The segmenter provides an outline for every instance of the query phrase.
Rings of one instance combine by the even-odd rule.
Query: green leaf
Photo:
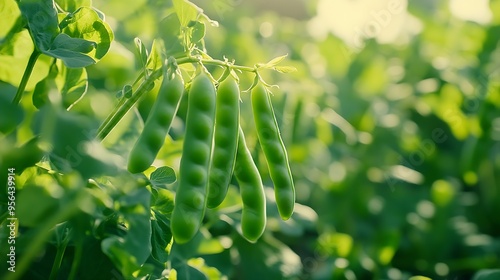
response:
[[[93,42],[94,48],[88,52],[84,52],[96,61],[100,60],[108,51],[114,36],[112,30],[106,22],[102,21],[98,13],[94,9],[87,7],[81,7],[73,13],[67,15],[61,23],[62,25],[64,22],[64,28],[62,28],[62,33],[66,34],[73,38],[78,38]]]
[[[196,21],[198,18],[199,14],[203,14],[203,10],[192,3],[184,0],[173,0],[173,5],[176,13],[177,13],[181,26],[185,27],[189,27],[188,26],[191,21]]]
[[[34,106],[39,109],[49,102],[49,99],[48,99],[50,91],[56,89],[55,82],[55,77],[57,76],[58,72],[56,64],[53,64],[49,73],[46,78],[43,79],[36,84],[32,97],[32,101]]]
[[[0,111],[2,115],[0,119],[0,133],[7,134],[15,130],[17,126],[21,123],[24,117],[24,112],[20,106],[16,105],[12,105],[12,101],[9,97],[5,92],[1,92],[0,97]]]
[[[160,37],[163,41],[166,51],[166,56],[175,56],[184,53],[184,48],[181,43],[180,36],[180,23],[176,13],[172,13],[161,21],[158,27]]]
[[[132,95],[133,91],[132,86],[127,84],[127,85],[124,86],[122,90],[122,93],[125,98],[130,98]]]
[[[302,268],[300,257],[288,247],[280,241],[269,236],[264,236],[254,244],[250,243],[241,237],[234,240],[234,244],[239,252],[240,258],[241,279],[294,279],[298,278],[301,272]]]
[[[79,101],[81,100],[87,91],[88,85],[88,81],[87,72],[85,68],[69,68],[59,61],[58,60],[57,64],[59,72],[55,80],[57,88],[62,96],[62,101],[65,108],[69,109]]]
[[[275,66],[274,69],[275,70],[281,73],[290,73],[295,72],[298,70],[295,67],[291,66]]]
[[[152,44],[151,51],[147,60],[146,68],[154,71],[155,70],[160,69],[163,65],[165,50],[164,43],[160,40],[155,39]]]
[[[31,227],[39,225],[46,218],[56,212],[59,206],[59,200],[57,194],[63,192],[62,188],[48,175],[38,175],[36,182],[45,183],[37,185],[30,184],[24,187],[22,191],[20,191],[17,199],[19,205],[16,209],[16,214],[21,223],[21,225]],[[36,208],[32,207],[36,204]]]
[[[205,37],[206,31],[205,24],[202,22],[197,21],[192,28],[191,38],[191,42],[195,44],[199,42]]]
[[[24,0],[19,2],[18,3],[19,7],[24,18],[26,19],[31,36],[38,50],[42,51],[50,49],[54,38],[59,34],[58,17],[57,11],[53,1],[51,0]]]
[[[15,33],[22,25],[20,24],[21,22],[19,19],[21,14],[18,6],[14,0],[2,0],[2,4],[0,6],[0,26],[3,26],[0,29],[0,47],[6,37],[8,42],[8,36]]]
[[[158,187],[163,185],[170,184],[174,183],[176,180],[176,176],[175,172],[172,168],[167,166],[163,166],[155,170],[151,175],[150,180],[153,185]]]
[[[29,59],[35,47],[28,31],[25,29],[14,34],[0,47],[0,80],[13,85],[17,87],[19,85]],[[52,64],[54,59],[51,57],[43,55],[39,56],[26,87],[25,91],[32,91],[37,83],[41,80],[46,77]]]
[[[88,117],[65,110],[61,110],[58,106],[45,106],[33,116],[33,121],[34,133],[39,134],[43,140],[51,144],[51,151],[48,157],[54,170],[65,172],[78,171],[82,177],[86,179],[104,174],[111,176],[123,168],[124,163],[124,159],[118,155],[112,153],[104,148],[100,142],[94,140],[95,138],[96,124]],[[65,134],[65,138],[60,136]]]
[[[152,250],[151,254],[154,259],[164,264],[168,259],[170,251],[170,245],[172,241],[172,234],[170,229],[169,220],[162,214],[158,212],[153,210],[154,214],[154,218],[151,222],[152,230],[151,245],[152,243]]]
[[[174,195],[172,191],[166,189],[158,188],[153,188],[152,191],[154,199],[153,205],[154,203],[153,209],[158,211],[165,215],[169,216],[173,210],[174,206]]]
[[[288,55],[284,55],[275,58],[271,60],[265,64],[264,63],[263,67],[270,68],[271,68],[277,65],[283,61],[287,56]]]
[[[52,45],[50,50],[42,51],[45,54],[62,60],[67,67],[74,68],[85,67],[90,65],[95,64],[96,61],[88,55],[81,52],[88,53],[91,48],[95,45],[91,42],[82,39],[76,38],[72,38],[65,34],[59,34],[55,39]]]
[[[138,56],[139,61],[142,68],[145,68],[147,63],[148,56],[148,52],[144,45],[140,39],[136,37],[134,40],[135,45]]]
[[[491,280],[500,279],[500,269],[482,269],[476,273],[472,279],[475,280]]]
[[[151,229],[152,227],[150,219],[150,192],[143,187],[127,193],[127,196],[123,197],[118,201],[119,209],[119,213],[127,223],[127,232],[124,237],[112,236],[107,238],[102,241],[102,248],[104,253],[108,256],[124,275],[131,275],[141,267],[146,261],[150,255],[152,250],[151,243]]]

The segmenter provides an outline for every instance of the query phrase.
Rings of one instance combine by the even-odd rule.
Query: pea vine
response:
[[[125,115],[140,99],[143,95],[150,91],[153,86],[155,81],[161,77],[164,70],[161,66],[160,68],[155,70],[150,74],[141,73],[141,76],[145,76],[144,80],[139,85],[135,90],[135,92],[128,98],[122,98],[114,109],[102,123],[97,132],[96,138],[100,140],[104,139]],[[249,91],[252,89],[260,82],[271,88],[271,86],[264,81],[259,73],[259,70],[264,69],[272,69],[283,73],[295,71],[293,67],[285,66],[277,66],[278,63],[285,59],[286,56],[281,56],[276,58],[265,64],[257,64],[253,67],[237,65],[227,60],[208,59],[194,56],[188,56],[176,59],[169,60],[171,64],[180,65],[189,63],[201,65],[202,67],[205,65],[211,65],[223,67],[227,69],[226,73],[233,71],[241,71],[253,73],[255,74],[254,83],[245,91]],[[213,81],[217,83],[226,77],[223,76],[219,79]]]

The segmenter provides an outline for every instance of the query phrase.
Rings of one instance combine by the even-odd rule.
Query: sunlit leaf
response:
[[[191,41],[191,42],[195,44],[201,41],[205,36],[206,31],[205,28],[205,24],[201,22],[196,22],[192,28]]]
[[[94,45],[93,49],[84,53],[96,61],[100,60],[109,50],[111,42],[114,37],[112,30],[106,22],[102,21],[97,12],[91,8],[85,7],[81,7],[73,13],[67,15],[61,24],[64,23],[64,28],[62,29],[62,33],[66,34],[73,38],[79,38],[90,42]]]
[[[0,46],[7,35],[13,31],[17,31],[21,27],[22,27],[20,19],[21,14],[18,6],[14,0],[3,0],[3,3],[0,7],[0,26],[3,26],[0,30]]]
[[[186,27],[188,26],[191,21],[196,21],[198,17],[198,15],[202,13],[204,11],[192,3],[184,0],[173,0],[173,5],[180,22],[181,26]]]
[[[167,56],[174,56],[184,52],[184,48],[180,40],[180,29],[181,25],[178,16],[174,13],[173,13],[163,19],[159,24],[159,33],[160,37],[163,41],[165,46]]]
[[[270,68],[277,65],[283,61],[287,56],[288,55],[282,55],[284,56],[280,56],[275,58],[268,62],[264,64],[266,68],[267,67]]]
[[[134,41],[140,64],[144,69],[146,66],[148,56],[148,54],[147,50],[142,42],[139,38],[135,38]]]
[[[64,108],[70,108],[80,100],[81,100],[87,91],[88,83],[87,72],[85,68],[68,68],[62,63],[58,61],[58,74],[55,80],[57,88],[62,96],[62,100]]]
[[[297,69],[295,67],[291,66],[275,66],[274,69],[275,70],[281,73],[292,73],[297,71]]]

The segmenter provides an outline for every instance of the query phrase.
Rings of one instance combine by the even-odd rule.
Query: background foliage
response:
[[[6,169],[14,166],[17,171],[18,256],[31,256],[22,279],[48,279],[54,266],[58,268],[57,279],[138,279],[406,279],[418,275],[439,279],[495,279],[500,262],[500,176],[500,50],[498,40],[500,29],[500,0],[489,1],[493,17],[490,23],[482,24],[460,19],[450,13],[447,1],[410,1],[407,10],[421,22],[421,30],[403,43],[381,44],[370,38],[363,48],[353,48],[331,33],[321,37],[313,36],[308,22],[316,12],[314,0],[303,5],[300,13],[258,7],[261,2],[222,0],[197,2],[219,26],[206,25],[205,47],[212,57],[235,59],[239,65],[252,65],[288,53],[287,64],[299,69],[293,73],[264,72],[265,79],[281,87],[274,90],[273,100],[294,176],[297,194],[296,212],[289,221],[282,221],[273,202],[272,186],[263,157],[255,148],[253,152],[268,190],[268,225],[264,235],[255,245],[245,241],[237,231],[241,204],[236,187],[232,186],[222,207],[207,212],[202,230],[193,241],[185,245],[172,244],[168,216],[171,211],[176,184],[174,171],[168,168],[147,171],[152,187],[143,187],[148,178],[131,175],[124,170],[124,158],[140,131],[140,116],[148,113],[147,101],[154,97],[155,89],[139,106],[137,111],[130,111],[101,145],[89,137],[112,109],[123,86],[132,83],[143,66],[134,42],[137,36],[149,50],[155,37],[168,36],[168,25],[159,21],[172,12],[171,1],[142,0],[138,1],[96,1],[92,4],[104,13],[114,37],[105,56],[93,56],[98,62],[73,75],[82,79],[88,77],[88,91],[69,111],[52,109],[38,110],[31,105],[37,98],[28,98],[39,82],[51,74],[50,57],[41,55],[27,85],[20,112],[1,104],[0,177],[5,183]],[[0,31],[0,103],[7,104],[13,99],[33,47],[26,31],[12,33],[2,27]],[[177,170],[181,153],[185,107],[181,105],[180,114],[159,156],[160,162]],[[42,130],[41,137],[53,146],[52,156],[61,154],[76,161],[64,174],[51,172],[51,167],[38,163],[46,148],[31,138]],[[19,12],[13,0],[0,3],[0,25],[15,28]],[[256,135],[252,130],[248,94],[242,93],[242,121],[251,147],[255,147]],[[16,133],[2,125],[5,118],[18,119]],[[249,88],[254,76],[241,74],[240,89]],[[1,246],[1,273],[5,272],[7,247]],[[1,244],[8,237],[8,229],[3,225],[0,230]],[[6,198],[2,195],[2,220],[5,224]]]

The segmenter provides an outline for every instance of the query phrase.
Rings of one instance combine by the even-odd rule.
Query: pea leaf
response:
[[[205,24],[202,22],[197,21],[192,28],[191,38],[191,42],[195,44],[199,42],[205,37],[206,31]]]
[[[152,208],[160,213],[169,217],[174,207],[174,195],[172,191],[166,189],[158,188],[152,188],[152,192],[154,200],[153,202],[154,206]]]
[[[18,6],[14,0],[2,0],[2,5],[0,5],[0,26],[3,26],[0,30],[0,44],[2,44],[4,39],[5,38],[14,33],[16,33],[12,31],[17,31],[21,26],[19,18],[21,14],[19,10]]]
[[[0,80],[16,86],[19,85],[30,56],[32,53],[35,47],[31,38],[28,30],[25,29],[14,34],[0,47]],[[32,91],[37,83],[41,80],[46,77],[49,72],[50,67],[54,59],[48,56],[39,56],[26,87],[25,91]]]
[[[32,0],[27,0],[18,3],[22,14],[26,19],[30,33],[37,49],[44,54],[63,60],[67,67],[74,68],[85,67],[95,63],[107,53],[114,35],[108,25],[103,22],[96,11],[88,7],[81,7],[74,12],[69,14],[61,21],[61,26],[58,22],[58,15],[53,1],[47,0],[40,1]],[[64,34],[60,34],[59,27],[61,27]]]
[[[72,38],[65,34],[59,34],[55,39],[52,45],[50,50],[43,51],[44,54],[60,59],[64,62],[66,66],[72,68],[85,67],[90,65],[95,64],[96,61],[88,55],[82,52],[88,53],[90,49],[94,47],[94,43],[82,39],[76,38]]]
[[[151,256],[156,260],[164,264],[168,259],[170,251],[170,244],[172,240],[172,234],[170,229],[169,220],[162,214],[154,210],[153,209],[154,217],[151,222],[152,232],[151,240],[152,248]]]
[[[21,123],[24,117],[24,112],[20,106],[14,106],[10,103],[12,102],[11,98],[4,92],[4,88],[0,86],[1,91],[2,89],[2,94],[0,94],[0,109],[2,116],[0,119],[0,133],[7,134],[13,131],[17,127],[19,123]]]
[[[294,279],[300,274],[302,266],[299,256],[288,247],[280,241],[270,236],[264,236],[254,244],[248,242],[242,238],[235,238],[234,245],[238,250],[241,258],[239,270],[241,271],[242,279],[257,279],[261,278],[266,279]]]
[[[59,34],[58,15],[53,0],[24,0],[19,2],[18,3],[19,7],[23,16],[26,20],[32,38],[38,50],[42,51],[50,49],[50,48],[55,37]]]
[[[174,9],[178,16],[181,26],[186,27],[188,26],[191,21],[196,21],[198,17],[198,15],[203,13],[203,10],[192,3],[184,0],[174,0],[172,1],[173,3]]]
[[[139,61],[142,68],[145,68],[146,66],[148,55],[147,49],[146,49],[144,45],[140,39],[136,37],[134,40],[135,45],[138,56]]]
[[[275,66],[274,69],[275,70],[281,73],[290,73],[295,72],[298,70],[295,67],[291,66]]]
[[[55,64],[53,64],[49,73],[49,75],[37,83],[33,92],[32,99],[33,105],[37,108],[39,109],[48,102],[48,97],[51,90],[55,89],[55,78],[58,74],[57,67]]]
[[[124,86],[122,90],[123,96],[126,98],[130,98],[132,96],[133,90],[132,86],[127,84],[127,85]]]
[[[108,256],[124,275],[131,275],[142,266],[150,255],[152,250],[151,243],[151,226],[149,206],[150,204],[150,194],[148,190],[144,188],[140,188],[128,193],[126,197],[122,197],[119,201],[120,208],[119,212],[128,224],[126,237],[112,236],[107,238],[102,241],[102,248],[104,253]]]
[[[65,108],[69,109],[79,101],[84,96],[87,91],[88,85],[88,81],[87,72],[85,68],[69,68],[64,65],[60,60],[57,63],[58,75],[55,81],[58,89],[62,96],[62,101]]]
[[[174,183],[176,180],[176,176],[174,171],[171,167],[165,166],[164,166],[155,170],[151,175],[150,179],[151,183],[155,186],[160,187],[163,185]]]
[[[146,68],[151,70],[155,70],[159,69],[163,66],[163,62],[164,60],[163,55],[165,52],[165,48],[162,41],[161,40],[157,40],[155,39],[152,44],[151,51],[147,60]]]
[[[166,51],[166,56],[175,56],[184,52],[184,48],[181,43],[181,40],[179,40],[180,34],[180,22],[177,14],[173,13],[161,20],[158,28],[160,37],[163,40]]]
[[[101,20],[98,13],[94,9],[87,7],[81,7],[73,13],[67,15],[61,23],[64,26],[61,31],[73,38],[79,38],[94,43],[94,48],[85,53],[97,62],[99,60],[107,53],[114,36],[113,33],[108,24]]]
[[[284,56],[280,56],[275,58],[271,60],[265,64],[264,63],[263,67],[270,68],[275,66],[282,62],[287,56],[288,55],[282,55]]]

